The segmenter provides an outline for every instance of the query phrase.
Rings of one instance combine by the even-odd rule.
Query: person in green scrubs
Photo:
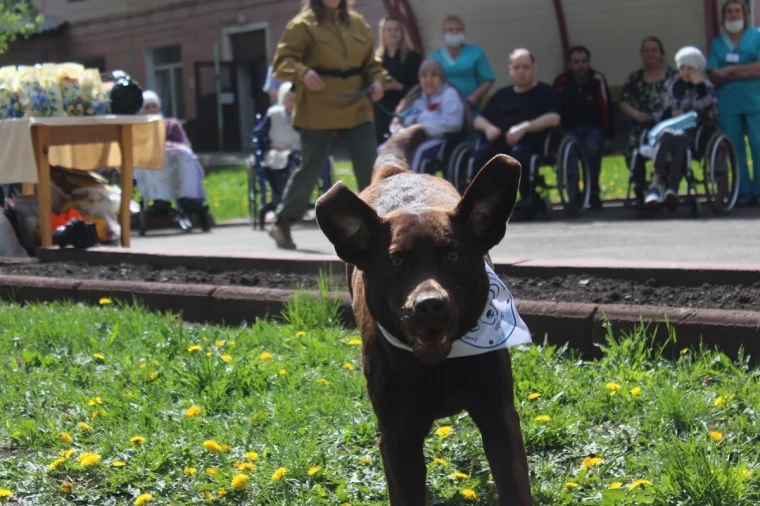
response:
[[[719,126],[736,146],[739,164],[739,200],[736,204],[745,205],[756,204],[760,198],[760,30],[750,26],[748,6],[741,0],[727,0],[722,8],[722,22],[724,33],[714,39],[711,46],[707,69],[711,80],[717,87]],[[750,175],[745,138],[748,140],[753,164],[753,176]]]

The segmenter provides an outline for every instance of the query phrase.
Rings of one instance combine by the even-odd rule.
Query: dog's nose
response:
[[[447,304],[446,299],[439,294],[435,293],[422,293],[415,299],[414,312],[415,316],[422,317],[426,319],[434,319],[445,315]]]

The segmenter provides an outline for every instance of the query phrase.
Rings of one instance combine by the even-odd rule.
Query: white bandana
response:
[[[454,340],[450,354],[446,358],[456,358],[482,354],[522,344],[528,344],[532,342],[529,330],[519,315],[515,306],[513,298],[509,290],[487,263],[486,268],[489,279],[489,296],[484,310],[476,326],[460,339]],[[409,351],[414,349],[392,335],[378,323],[378,327],[385,338],[395,347]]]

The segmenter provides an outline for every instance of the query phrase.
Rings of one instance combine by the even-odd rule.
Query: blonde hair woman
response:
[[[378,34],[379,42],[376,53],[389,77],[385,85],[385,93],[383,99],[377,103],[375,110],[375,127],[378,144],[382,144],[388,135],[392,118],[389,112],[393,112],[409,90],[419,83],[419,68],[423,58],[419,53],[409,48],[405,30],[400,21],[392,17],[386,17],[380,20]]]

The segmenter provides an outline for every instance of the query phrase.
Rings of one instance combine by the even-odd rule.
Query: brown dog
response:
[[[513,382],[509,352],[506,348],[474,356],[447,359],[453,344],[477,324],[488,299],[489,280],[484,263],[490,249],[502,240],[517,197],[521,171],[519,162],[503,154],[492,159],[479,172],[462,197],[451,184],[440,178],[409,172],[407,160],[426,135],[421,127],[413,127],[391,138],[377,160],[371,185],[358,196],[339,181],[315,203],[318,225],[346,263],[353,308],[363,341],[363,370],[381,434],[379,442],[391,506],[423,506],[426,502],[426,466],[423,454],[424,441],[436,419],[467,411],[481,432],[484,448],[499,494],[499,505],[529,506],[531,502],[528,466],[513,395]],[[403,343],[410,351],[391,344],[381,333],[379,326]]]

